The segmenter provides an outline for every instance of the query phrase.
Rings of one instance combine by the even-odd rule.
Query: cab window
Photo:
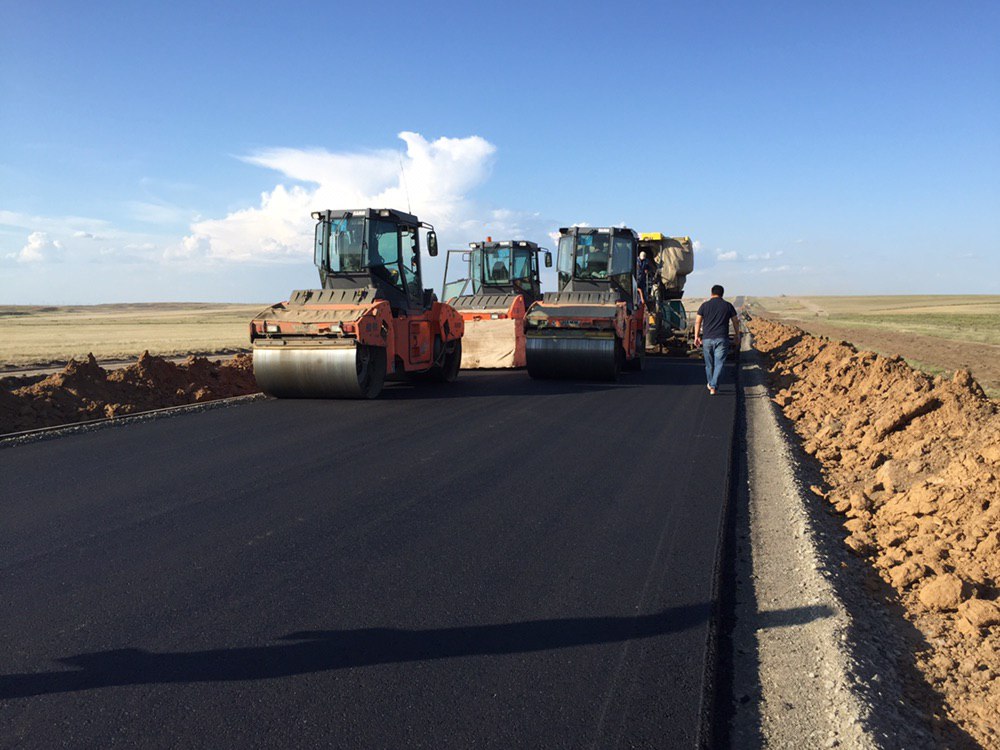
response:
[[[558,247],[558,253],[557,268],[560,289],[569,282],[573,275],[574,261],[574,237],[571,235],[560,236]]]
[[[422,300],[421,281],[419,271],[419,258],[416,228],[400,227],[400,242],[401,254],[400,263],[407,292],[414,300]]]
[[[579,234],[576,251],[576,265],[575,274],[577,278],[587,280],[606,279],[608,275],[610,248],[610,236],[606,234]]]
[[[528,248],[518,248],[514,250],[512,268],[512,278],[520,280],[531,279],[531,258],[533,254]]]

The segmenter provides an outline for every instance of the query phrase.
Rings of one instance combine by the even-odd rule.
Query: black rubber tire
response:
[[[644,366],[645,354],[645,338],[641,333],[637,333],[635,345],[637,354],[634,358],[625,362],[625,369],[629,371],[642,371]]]
[[[440,382],[449,383],[453,382],[458,378],[461,367],[462,351],[462,342],[460,338],[446,344],[445,349],[444,361],[440,367],[436,368],[437,372],[436,374]]]
[[[444,344],[443,360],[440,365],[436,365],[425,371],[411,374],[410,379],[419,382],[450,383],[457,379],[461,366],[461,359],[462,353],[461,338]],[[436,340],[438,346],[440,340]]]
[[[358,384],[362,392],[361,398],[373,399],[379,396],[383,389],[387,370],[387,359],[385,347],[365,346],[359,346],[357,357]]]

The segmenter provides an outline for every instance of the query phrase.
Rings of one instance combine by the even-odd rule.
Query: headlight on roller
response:
[[[264,333],[279,333],[280,330],[278,324],[274,323],[266,322],[264,324]]]

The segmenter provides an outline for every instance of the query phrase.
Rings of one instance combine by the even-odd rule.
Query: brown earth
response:
[[[866,558],[893,589],[912,623],[924,636],[927,645],[916,657],[917,666],[941,698],[950,719],[988,748],[1000,745],[1000,470],[1000,411],[965,369],[950,378],[933,377],[914,370],[902,360],[855,349],[851,344],[814,337],[802,330],[759,318],[750,323],[756,347],[768,360],[775,398],[803,441],[803,449],[819,461],[826,486],[812,489],[844,517],[845,543],[858,555]]]
[[[71,360],[62,371],[44,378],[4,378],[0,390],[0,434],[94,419],[114,417],[152,409],[196,403],[259,392],[253,375],[251,355],[240,355],[223,363],[192,355],[179,364],[145,353],[134,364],[110,371],[101,368],[92,354],[85,361]]]
[[[838,340],[846,340],[860,348],[873,350],[888,356],[903,356],[918,369],[955,370],[966,369],[973,373],[984,389],[995,397],[1000,394],[1000,345],[980,343],[909,333],[809,320],[794,320],[796,324],[812,334]]]

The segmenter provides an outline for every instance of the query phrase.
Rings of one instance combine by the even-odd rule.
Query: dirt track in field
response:
[[[1000,444],[1000,411],[965,369],[948,378],[932,377],[914,370],[900,358],[890,358],[810,335],[801,329],[757,318],[750,324],[756,347],[768,359],[774,398],[803,441],[803,449],[821,465],[826,486],[813,489],[844,517],[845,543],[858,555],[864,557],[893,589],[913,625],[922,633],[928,646],[915,658],[928,683],[940,694],[950,718],[987,747],[995,747],[1000,739]]]

